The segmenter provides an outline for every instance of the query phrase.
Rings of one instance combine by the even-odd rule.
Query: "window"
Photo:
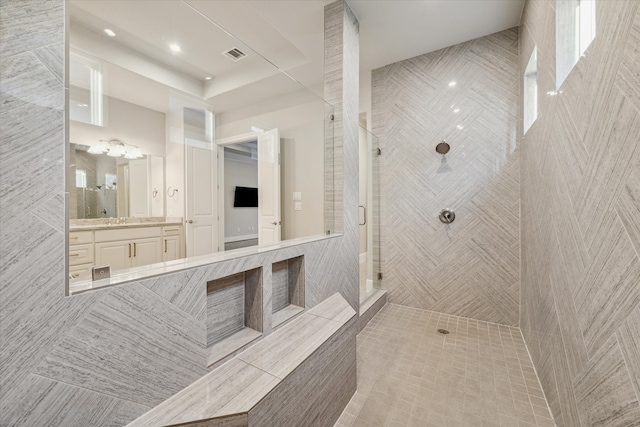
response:
[[[79,188],[86,188],[87,186],[87,178],[86,171],[84,170],[76,170],[76,187]]]
[[[556,59],[556,89],[559,89],[562,84],[581,56],[583,56],[596,35],[596,0],[556,0],[556,44],[557,48]]]
[[[537,47],[534,48],[524,74],[524,109],[523,107],[524,115],[524,128],[523,133],[526,133],[536,119],[538,114],[537,95],[538,91],[537,84]]]

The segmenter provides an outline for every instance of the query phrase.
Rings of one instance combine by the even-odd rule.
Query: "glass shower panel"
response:
[[[360,299],[361,303],[371,296],[380,288],[381,272],[380,227],[380,151],[378,138],[364,128],[360,126],[359,139],[359,236],[360,260]]]

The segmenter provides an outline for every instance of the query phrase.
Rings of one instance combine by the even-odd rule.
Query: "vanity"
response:
[[[183,223],[182,218],[149,217],[142,220],[135,218],[126,218],[123,224],[114,218],[90,220],[70,220],[69,245],[69,271],[70,279],[78,281],[90,279],[93,266],[110,266],[112,272],[135,267],[184,258],[184,248]]]

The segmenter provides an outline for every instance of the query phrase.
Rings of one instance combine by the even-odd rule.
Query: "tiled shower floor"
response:
[[[339,427],[354,426],[465,426],[506,426],[513,427],[554,426],[548,407],[519,330],[511,327],[391,304],[387,304],[358,336],[358,389],[335,426]],[[448,336],[437,333],[438,328],[449,330]]]

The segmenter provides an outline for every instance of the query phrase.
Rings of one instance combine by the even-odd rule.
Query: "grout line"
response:
[[[525,348],[527,351],[527,353],[536,377],[541,388],[543,397],[547,405],[547,409],[551,417],[551,421],[556,425],[555,418],[552,412],[545,392],[541,382],[538,374],[537,369],[530,354],[529,349],[524,336],[522,333],[522,330],[520,330],[521,337],[525,344]],[[554,372],[554,383],[555,381],[555,370]],[[535,413],[534,416],[535,418]]]

